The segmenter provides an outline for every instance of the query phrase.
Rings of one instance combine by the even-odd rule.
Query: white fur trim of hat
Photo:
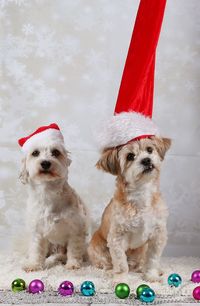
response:
[[[57,124],[53,123],[52,124],[38,128],[35,132],[28,136],[19,139],[18,142],[21,147],[23,153],[26,153],[30,151],[36,146],[43,146],[53,144],[60,144],[64,145],[64,139],[60,129]]]
[[[98,141],[101,150],[107,148],[115,147],[126,144],[128,142],[142,138],[147,138],[147,137],[159,135],[159,132],[157,127],[154,123],[150,117],[146,117],[140,113],[132,112],[124,112],[115,115],[107,121],[98,136]]]

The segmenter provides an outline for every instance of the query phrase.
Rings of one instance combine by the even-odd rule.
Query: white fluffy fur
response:
[[[98,142],[101,149],[109,148],[110,147],[114,147],[125,144],[132,139],[133,139],[142,135],[160,135],[157,127],[151,119],[140,114],[135,112],[121,112],[123,113],[117,114],[107,121],[103,126],[100,132],[98,132]]]
[[[33,149],[35,145],[36,147],[38,143],[43,145],[44,146],[51,143],[59,143],[63,145],[64,145],[64,141],[62,133],[59,130],[51,128],[46,130],[45,130],[32,136],[26,141],[22,147],[22,152],[26,153],[25,154],[32,150],[32,147]]]
[[[61,260],[66,262],[67,259],[66,267],[70,269],[79,268],[82,264],[83,258],[86,248],[87,224],[88,219],[86,210],[82,201],[73,189],[69,185],[67,181],[68,167],[71,161],[68,157],[68,154],[61,142],[60,139],[52,141],[48,143],[42,142],[37,142],[32,143],[23,160],[23,168],[20,177],[23,183],[28,183],[29,187],[29,195],[27,203],[27,215],[26,220],[29,240],[30,244],[27,259],[23,266],[26,271],[36,271],[52,265],[54,261]],[[40,162],[47,161],[51,163],[50,168],[45,172]],[[55,149],[61,154],[57,156],[52,155]],[[39,156],[33,156],[34,150],[39,152]]]
[[[1,290],[10,290],[10,285],[15,278],[19,277],[25,280],[27,284],[34,279],[39,278],[44,282],[46,290],[54,290],[56,291],[60,283],[67,278],[69,280],[74,283],[73,284],[79,292],[81,283],[87,279],[93,281],[95,285],[97,293],[105,292],[112,293],[114,292],[113,276],[111,271],[107,271],[95,268],[88,265],[79,270],[67,271],[67,273],[64,265],[57,265],[49,269],[42,271],[27,273],[20,268],[23,263],[23,258],[20,253],[16,253],[10,252],[5,254],[1,252],[0,257],[0,286]],[[171,299],[173,296],[177,298],[181,295],[187,296],[191,296],[192,290],[198,285],[190,281],[191,273],[199,267],[200,258],[188,257],[179,257],[175,258],[162,258],[162,264],[164,271],[163,283],[148,283],[151,288],[159,295],[163,295]],[[126,283],[131,287],[131,293],[134,293],[137,287],[144,282],[144,281],[139,273],[129,272],[126,278]],[[170,274],[174,272],[180,274],[183,280],[183,285],[178,288],[171,288],[167,283],[167,279]]]

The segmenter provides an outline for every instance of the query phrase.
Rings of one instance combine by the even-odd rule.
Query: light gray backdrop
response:
[[[84,199],[95,221],[99,219],[104,208],[113,193],[114,178],[95,169],[94,165],[99,156],[92,132],[99,120],[113,113],[115,103],[139,1],[133,0],[56,0],[0,0],[0,7],[1,55],[0,65],[1,69],[0,82],[1,97],[0,111],[0,250],[11,250],[14,236],[23,233],[23,219],[26,195],[25,187],[18,182],[21,155],[17,143],[17,139],[33,131],[38,126],[55,122],[59,124],[65,137],[67,147],[72,153],[73,162],[70,168],[70,181]],[[154,119],[165,136],[173,137],[173,146],[164,163],[162,175],[162,189],[170,210],[169,227],[169,242],[165,254],[176,255],[200,255],[200,100],[200,0],[168,0],[157,55],[154,112]]]

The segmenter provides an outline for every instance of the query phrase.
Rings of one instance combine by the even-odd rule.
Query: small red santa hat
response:
[[[131,141],[149,137],[160,134],[157,127],[152,120],[153,101],[154,79],[155,58],[156,50],[165,8],[166,0],[159,0],[155,1],[147,0],[141,0],[139,7],[133,32],[125,65],[122,78],[115,109],[113,117],[105,125],[98,137],[100,143],[101,149],[123,145]]]
[[[64,145],[64,139],[59,127],[56,123],[52,123],[51,125],[39,127],[38,129],[28,136],[19,139],[18,142],[21,147],[23,152],[26,153],[30,151],[34,147],[38,145],[60,144]]]

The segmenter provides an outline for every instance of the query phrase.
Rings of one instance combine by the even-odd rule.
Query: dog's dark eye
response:
[[[61,155],[59,154],[61,154],[59,150],[55,149],[53,150],[52,151],[52,156],[57,157]]]
[[[151,154],[153,152],[153,148],[151,147],[147,147],[147,152]]]
[[[32,156],[36,157],[39,156],[40,152],[38,150],[34,150],[36,151],[33,151]]]
[[[127,161],[133,161],[135,158],[135,154],[133,153],[128,153],[127,157]]]

